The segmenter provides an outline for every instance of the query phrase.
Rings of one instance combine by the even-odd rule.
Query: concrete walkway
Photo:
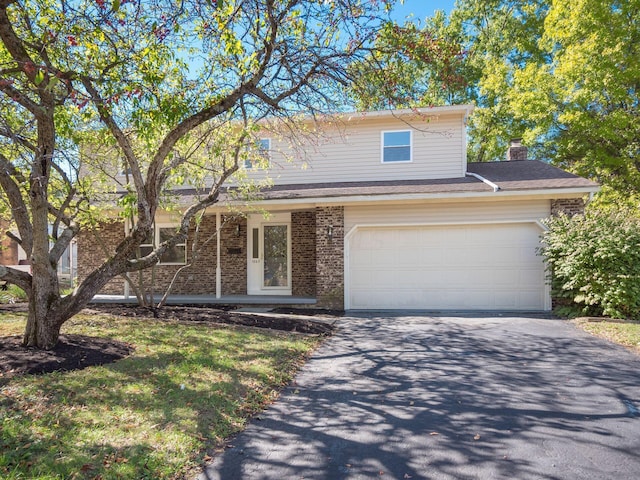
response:
[[[278,401],[258,418],[197,478],[201,479],[520,479],[640,479],[640,357],[577,330],[569,322],[540,318],[504,317],[439,317],[381,314],[343,320],[341,331],[319,349]]]

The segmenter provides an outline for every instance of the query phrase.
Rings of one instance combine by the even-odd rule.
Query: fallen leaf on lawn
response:
[[[213,458],[211,456],[207,455],[206,454],[203,458],[204,463],[205,462],[209,462],[213,460]]]
[[[473,438],[475,440],[479,440],[481,438],[480,434],[476,434]]]

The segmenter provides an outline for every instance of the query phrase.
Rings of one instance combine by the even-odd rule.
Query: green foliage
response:
[[[605,315],[617,318],[640,319],[640,218],[625,210],[613,214],[609,212],[590,211],[583,215],[571,217],[563,215],[547,219],[545,223],[549,230],[543,234],[543,246],[540,251],[548,263],[551,275],[552,296],[561,300],[559,313],[573,315],[585,314],[592,315]]]
[[[436,11],[434,17],[428,19],[423,27],[410,22],[402,26],[392,23],[387,23],[378,35],[374,49],[368,58],[352,67],[361,80],[353,85],[352,93],[355,97],[356,106],[361,109],[407,108],[426,105],[438,105],[468,103],[474,96],[474,92],[469,87],[474,74],[468,61],[468,53],[465,49],[465,36],[460,23],[449,22],[444,12]]]
[[[254,146],[259,137],[258,128],[272,121],[284,132],[297,132],[300,116],[334,112],[344,107],[345,87],[353,80],[348,66],[366,56],[370,40],[388,15],[390,0],[231,0],[208,2],[197,0],[27,0],[0,2],[0,214],[10,211],[27,257],[31,259],[33,278],[7,269],[2,278],[28,290],[33,308],[26,343],[51,349],[56,337],[54,328],[39,329],[38,324],[63,324],[114,276],[152,267],[165,251],[183,240],[192,218],[218,202],[223,185],[234,179],[239,194],[254,192],[242,170],[246,160],[258,166],[268,161]],[[112,206],[119,201],[120,212],[134,225],[97,270],[85,277],[73,292],[61,299],[54,278],[56,262],[80,231],[116,215]],[[153,227],[154,218],[160,209],[181,213],[180,228],[145,257],[130,261]],[[189,197],[170,195],[178,187],[189,187],[197,193]]]
[[[360,104],[379,106],[408,106],[473,102],[477,107],[469,122],[468,157],[470,161],[503,160],[510,138],[522,138],[532,157],[549,161],[627,194],[640,192],[640,87],[640,0],[578,0],[570,2],[547,0],[458,0],[449,17],[440,12],[427,19],[423,27],[407,24],[396,37],[384,31],[376,42],[383,52],[392,51],[378,63],[385,71],[371,89],[361,90]],[[420,42],[415,42],[415,33],[439,41],[434,44],[444,56],[420,55]],[[458,79],[441,82],[446,77],[452,66]],[[456,44],[461,56],[446,48]],[[386,76],[395,90],[385,88]]]
[[[6,286],[6,290],[0,290],[0,303],[13,303],[26,301],[27,297],[26,293],[19,287],[15,285],[9,284]]]
[[[640,0],[580,0],[572,2],[552,2],[544,21],[538,45],[544,56],[529,59],[513,70],[513,91],[507,102],[510,110],[518,120],[531,122],[523,133],[539,144],[541,155],[575,172],[595,179],[625,193],[639,192],[640,188],[638,153],[640,148],[640,120],[638,88],[640,76]]]

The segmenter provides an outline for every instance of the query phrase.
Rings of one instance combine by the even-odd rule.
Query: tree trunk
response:
[[[59,339],[60,329],[60,322],[57,321],[55,314],[46,311],[42,313],[41,309],[34,308],[30,306],[28,319],[23,340],[23,345],[27,347],[33,347],[46,350],[52,350],[57,344]]]
[[[23,345],[27,347],[33,347],[41,349],[49,350],[54,348],[58,342],[61,326],[67,318],[63,318],[60,307],[60,300],[57,275],[54,271],[43,277],[33,276],[31,294],[29,298],[29,310],[27,322],[23,339]]]

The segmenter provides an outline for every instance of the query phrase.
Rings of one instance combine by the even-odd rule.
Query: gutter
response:
[[[496,192],[500,191],[500,187],[496,184],[478,174],[470,172],[466,172],[466,176],[470,176],[475,178],[481,181],[486,184],[492,188],[494,192]]]

